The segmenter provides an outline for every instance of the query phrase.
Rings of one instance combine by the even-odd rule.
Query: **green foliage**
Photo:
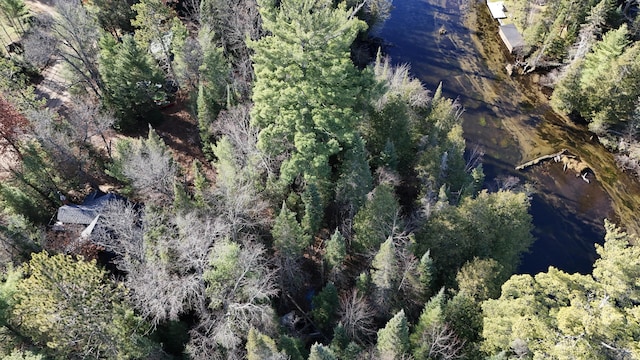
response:
[[[420,262],[418,268],[419,281],[423,285],[425,289],[430,289],[433,279],[433,275],[434,269],[433,260],[430,255],[430,250],[427,250],[420,259]]]
[[[371,279],[372,283],[375,287],[375,301],[382,313],[386,313],[392,305],[393,295],[397,288],[397,280],[400,271],[394,242],[391,236],[386,241],[381,244],[379,250],[371,263],[373,270],[371,274]]]
[[[584,61],[578,61],[570,65],[557,87],[552,98],[552,104],[557,110],[567,113],[575,111],[588,121],[590,130],[598,134],[604,134],[608,128],[629,119],[634,110],[637,99],[640,94],[640,89],[637,85],[640,80],[640,43],[631,44],[627,27],[625,23],[617,29],[607,32],[600,41],[593,45],[590,52],[585,56]]]
[[[411,154],[413,147],[409,130],[409,112],[408,105],[399,98],[394,101],[390,101],[380,110],[373,112],[368,120],[366,129],[363,129],[364,136],[366,137],[369,150],[374,157],[374,164],[378,166],[387,166],[394,170],[406,170],[410,164],[412,158]]]
[[[202,172],[202,166],[199,161],[195,160],[193,164],[194,190],[194,199],[197,206],[201,208],[205,206],[205,197],[206,191],[209,187],[209,183],[206,177]]]
[[[173,181],[173,191],[174,197],[173,202],[173,206],[178,212],[188,210],[191,208],[192,202],[190,197],[184,185],[177,181]]]
[[[246,348],[247,352],[246,356],[247,360],[274,360],[278,358],[279,353],[274,340],[252,327],[249,331],[247,338]]]
[[[20,66],[18,66],[17,62],[11,58],[0,57],[0,90],[5,98],[10,98],[12,103],[19,111],[24,113],[27,110],[32,110],[42,105],[44,102],[37,97],[35,93],[35,87],[31,85],[28,77]]]
[[[7,270],[3,269],[0,286],[0,326],[5,326],[8,324],[10,315],[13,307],[15,303],[14,296],[18,292],[17,286],[22,277],[22,272],[18,269],[14,269],[8,266]]]
[[[362,137],[356,137],[353,146],[345,152],[345,156],[336,185],[336,201],[340,204],[346,207],[350,216],[356,213],[366,201],[366,195],[371,191],[373,184],[371,173],[367,159],[367,154]]]
[[[279,215],[275,220],[272,230],[272,234],[274,239],[274,248],[281,252],[283,255],[294,258],[302,255],[303,252],[309,244],[309,237],[304,232],[296,218],[296,214],[288,209],[284,202]]]
[[[567,274],[552,267],[546,272],[533,276],[525,275],[515,275],[502,286],[502,294],[499,299],[486,301],[483,305],[484,316],[483,349],[491,354],[503,351],[508,353],[527,352],[535,358],[560,358],[605,359],[614,358],[623,354],[634,359],[640,355],[640,349],[637,344],[640,337],[637,305],[639,300],[637,279],[640,274],[640,249],[629,244],[638,239],[621,231],[606,221],[605,245],[596,247],[601,257],[594,265],[593,275]]]
[[[520,256],[533,243],[531,217],[528,212],[529,200],[525,194],[508,191],[500,191],[494,194],[483,191],[475,199],[465,198],[458,207],[446,207],[432,216],[416,236],[418,255],[430,248],[434,263],[434,272],[437,286],[446,283],[451,284],[455,275],[451,269],[460,269],[466,261],[471,261],[474,257],[495,259],[503,268],[497,279],[498,284],[503,281],[516,269]]]
[[[306,357],[303,356],[304,350],[304,345],[300,339],[298,338],[291,337],[287,335],[281,335],[280,339],[280,343],[279,343],[281,351],[288,356],[289,356],[289,360],[304,360]]]
[[[445,322],[444,311],[446,300],[444,293],[444,288],[443,288],[426,303],[417,323],[410,336],[410,341],[413,352],[416,359],[422,358],[427,352],[425,347],[430,344],[425,343],[425,336],[432,328]]]
[[[301,198],[304,205],[304,215],[301,224],[304,231],[307,235],[313,237],[320,228],[324,213],[324,209],[317,186],[313,183],[307,183],[305,189],[301,195]]]
[[[277,6],[272,2],[264,0],[259,2],[263,28],[271,34],[249,44],[255,52],[253,57],[256,79],[253,89],[252,123],[260,128],[258,148],[270,155],[288,154],[280,168],[280,182],[287,186],[300,174],[307,183],[316,183],[324,204],[329,200],[331,171],[330,158],[351,147],[356,137],[356,126],[361,116],[357,113],[359,99],[363,93],[363,78],[349,58],[351,44],[365,24],[351,15],[350,11],[343,5],[333,8],[330,0],[285,0]]]
[[[379,353],[381,359],[386,360],[398,359],[400,358],[409,351],[409,327],[403,310],[400,310],[395,316],[388,321],[384,328],[379,330],[378,334],[376,347]]]
[[[92,10],[96,13],[96,17],[102,29],[103,29],[114,35],[118,34],[120,32],[125,33],[129,33],[133,30],[131,24],[134,13],[131,7],[132,0],[91,0],[90,2],[94,7]]]
[[[25,351],[16,349],[8,356],[3,357],[2,360],[43,360],[45,359],[44,355],[40,354],[35,354],[32,352],[28,350]]]
[[[141,47],[149,49],[154,56],[164,62],[167,68],[169,78],[178,81],[172,58],[172,52],[178,43],[183,42],[187,34],[187,30],[175,13],[170,7],[161,0],[143,0],[131,6],[131,9],[136,12],[135,18],[131,22],[132,26],[136,27],[135,36],[135,40]]]
[[[200,136],[203,142],[203,147],[206,149],[211,137],[213,133],[211,126],[220,111],[224,108],[227,101],[227,85],[229,81],[230,66],[224,56],[223,49],[215,45],[212,38],[213,34],[211,30],[205,26],[199,32],[199,36],[198,40],[202,49],[202,63],[199,69],[199,78],[197,104],[197,114]]]
[[[336,229],[334,233],[327,242],[324,259],[332,270],[339,270],[341,267],[345,259],[347,254],[346,249],[346,240],[342,234]]]
[[[483,301],[491,298],[495,298],[499,296],[500,292],[502,267],[497,261],[491,258],[487,259],[480,259],[476,257],[463,265],[456,276],[456,280],[458,284],[459,293],[473,298],[477,301]]]
[[[429,98],[428,93],[420,81],[410,75],[410,69],[408,65],[392,66],[389,57],[384,57],[378,52],[373,68],[374,73],[380,89],[374,89],[374,95],[379,92],[379,96],[372,96],[372,105],[369,116],[361,123],[360,129],[363,134],[372,157],[372,164],[377,167],[384,167],[405,174],[412,168],[417,140],[411,136],[412,130],[427,107]]]
[[[223,300],[227,297],[218,295],[233,290],[227,287],[235,278],[238,268],[238,264],[240,256],[240,245],[227,241],[222,242],[218,242],[211,253],[210,265],[211,269],[205,274],[205,278],[208,284],[207,291],[211,299],[210,306],[213,310],[224,306]]]
[[[346,331],[343,325],[340,322],[334,329],[333,333],[333,337],[330,345],[330,349],[331,349],[338,359],[356,359],[362,351],[362,347],[356,343],[350,340]]]
[[[555,110],[566,114],[570,114],[574,111],[577,111],[583,107],[584,97],[580,89],[581,70],[583,65],[582,59],[574,62],[566,68],[563,76],[559,82],[557,83],[551,98],[551,104]]]
[[[312,309],[311,314],[314,320],[314,324],[324,331],[328,331],[332,329],[336,320],[337,310],[339,306],[339,301],[337,289],[333,283],[328,283],[312,300]]]
[[[104,35],[100,41],[99,69],[105,87],[104,98],[104,105],[113,111],[119,120],[115,127],[121,130],[132,130],[141,122],[153,121],[160,116],[156,104],[166,98],[162,87],[165,81],[160,69],[143,48],[139,46],[132,36],[126,35],[122,37],[122,42],[118,43],[112,35]]]
[[[604,245],[596,244],[596,251],[600,257],[594,264],[593,276],[595,280],[601,284],[603,289],[611,298],[615,299],[617,305],[623,307],[632,307],[640,303],[640,260],[640,247],[635,246],[639,241],[638,237],[629,234],[623,231],[607,220],[605,220],[605,228],[606,232]]]
[[[56,165],[47,151],[38,141],[28,141],[19,146],[22,161],[20,167],[12,171],[12,180],[0,184],[0,200],[6,209],[15,214],[24,216],[34,224],[43,224],[49,221],[51,214],[58,205],[56,191],[67,186],[73,186],[76,179],[68,179],[62,168]]]
[[[358,212],[354,219],[353,229],[356,237],[352,243],[354,250],[361,252],[371,252],[376,250],[381,243],[394,234],[402,231],[403,227],[402,221],[400,218],[400,207],[394,193],[393,187],[388,184],[379,184],[373,191],[372,196]]]
[[[464,342],[469,353],[481,339],[483,321],[483,317],[481,303],[476,301],[475,299],[463,293],[458,293],[445,304],[444,311],[444,316],[446,323],[450,326],[452,331]]]
[[[19,324],[20,330],[38,344],[45,346],[61,357],[78,356],[122,358],[138,358],[145,355],[149,349],[148,343],[140,334],[145,332],[144,324],[125,303],[125,289],[106,279],[106,272],[97,267],[95,261],[74,260],[69,256],[61,255],[49,256],[45,251],[33,255],[31,261],[23,266],[24,279],[18,283],[17,290],[13,296],[15,302],[11,316],[12,322]]]
[[[36,252],[40,250],[40,243],[43,235],[40,229],[32,224],[22,215],[5,213],[0,213],[0,269],[12,263],[18,264],[28,260],[31,253]]]
[[[312,345],[310,353],[308,360],[337,360],[337,358],[333,352],[330,348],[318,343]]]
[[[446,185],[450,193],[455,194],[459,197],[473,181],[468,173],[464,156],[464,152],[466,144],[462,135],[461,112],[461,107],[458,103],[446,98],[442,94],[442,83],[436,90],[429,106],[429,112],[425,120],[415,126],[413,135],[416,142],[420,142],[415,169],[424,187],[423,191],[432,191]]]
[[[575,41],[581,26],[585,21],[591,10],[599,1],[595,0],[582,1],[570,0],[564,0],[556,1],[540,6],[525,0],[511,0],[504,3],[516,25],[522,32],[526,43],[530,46],[538,47],[541,55],[551,60],[561,60],[567,53],[569,48]]]

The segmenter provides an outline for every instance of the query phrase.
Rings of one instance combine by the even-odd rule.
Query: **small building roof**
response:
[[[516,48],[525,46],[524,40],[514,24],[506,24],[508,25],[503,25],[499,27],[499,32],[502,39],[505,44],[511,53],[515,48]]]
[[[103,193],[94,192],[88,196],[81,205],[64,205],[58,209],[57,218],[59,222],[70,224],[79,224],[88,225],[96,218],[107,203],[112,200],[122,199],[122,197],[112,193],[105,194]]]
[[[505,13],[505,11],[504,2],[500,1],[496,2],[492,1],[487,1],[487,5],[494,19],[503,19],[507,17]]]

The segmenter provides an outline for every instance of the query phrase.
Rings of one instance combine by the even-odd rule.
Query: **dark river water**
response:
[[[531,205],[536,240],[529,253],[524,255],[518,272],[534,274],[553,266],[569,272],[589,273],[596,256],[594,243],[602,243],[604,234],[603,222],[606,217],[637,231],[640,226],[634,215],[639,203],[640,188],[638,183],[613,167],[613,158],[583,127],[555,114],[531,77],[509,77],[504,66],[513,60],[499,40],[497,26],[485,8],[484,1],[460,0],[396,0],[390,18],[373,32],[385,42],[384,52],[396,63],[409,63],[413,74],[432,90],[442,81],[445,95],[459,100],[465,108],[463,125],[468,148],[479,146],[486,152],[483,160],[486,176],[486,188],[495,189],[509,177],[517,177],[521,184],[530,184],[533,189]],[[588,163],[593,172],[589,174],[590,184],[584,181],[570,170],[564,171],[561,164],[549,162],[520,171],[514,170],[517,165],[540,156],[556,152],[566,148],[571,154]]]

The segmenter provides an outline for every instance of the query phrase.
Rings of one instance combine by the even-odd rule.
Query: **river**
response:
[[[635,210],[640,209],[640,184],[615,167],[613,158],[584,127],[554,113],[532,77],[509,77],[504,66],[512,60],[498,36],[498,26],[491,17],[483,0],[396,0],[390,18],[373,32],[385,41],[384,51],[396,64],[409,63],[413,73],[432,91],[442,81],[444,93],[449,97],[459,99],[465,109],[463,126],[468,148],[481,147],[485,153],[483,160],[486,177],[485,187],[496,190],[508,177],[517,177],[521,184],[530,184],[534,190],[531,197],[531,214],[533,218],[535,242],[528,253],[524,255],[518,272],[533,274],[554,266],[568,272],[589,273],[597,256],[593,243],[602,243],[604,234],[603,221],[607,218],[626,227],[631,232],[640,233],[640,223]],[[569,170],[565,171],[560,163],[549,162],[516,172],[515,167],[524,162],[565,148],[589,165],[593,172],[588,183]]]

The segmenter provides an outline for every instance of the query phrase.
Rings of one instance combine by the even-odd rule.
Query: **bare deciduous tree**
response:
[[[101,96],[102,85],[98,67],[98,48],[97,43],[99,36],[99,27],[94,15],[88,12],[79,0],[56,0],[55,5],[57,15],[51,28],[53,35],[60,41],[57,54],[69,68],[74,76],[81,82],[97,97]]]
[[[264,246],[243,235],[236,243],[229,240],[229,226],[223,219],[212,214],[203,215],[193,212],[174,214],[166,209],[148,208],[143,213],[133,205],[121,202],[113,202],[103,211],[101,228],[95,236],[95,241],[117,254],[116,265],[127,274],[125,284],[131,290],[130,295],[133,302],[142,314],[154,324],[171,319],[175,319],[188,312],[194,313],[198,320],[191,332],[191,339],[187,347],[189,354],[195,359],[228,358],[243,358],[241,346],[250,327],[254,327],[265,333],[274,333],[274,312],[268,300],[277,293],[276,267],[269,262]]]
[[[173,186],[178,168],[178,166],[174,161],[171,153],[168,148],[154,130],[150,126],[148,138],[136,141],[122,140],[116,145],[117,155],[117,162],[120,176],[126,177],[138,194],[144,197],[146,201],[161,202],[169,200],[173,195]]]
[[[36,68],[42,69],[48,66],[52,61],[58,45],[58,39],[51,34],[51,29],[54,19],[48,14],[39,14],[35,19],[33,25],[26,34],[22,42],[24,50],[24,59]]]
[[[376,334],[376,328],[374,322],[374,313],[373,308],[369,305],[365,296],[362,295],[355,289],[350,292],[341,295],[340,300],[340,308],[339,312],[340,320],[347,334],[351,339],[361,343],[366,343],[370,338]]]
[[[461,358],[463,354],[462,352],[465,342],[459,338],[450,326],[446,324],[442,324],[438,323],[428,328],[422,335],[422,342],[428,345],[428,351],[427,358],[430,358],[446,360],[452,360]]]
[[[77,97],[71,100],[71,104],[66,114],[66,119],[69,124],[73,139],[76,143],[90,146],[91,138],[98,135],[102,140],[109,155],[111,155],[111,147],[105,136],[105,132],[112,128],[116,121],[115,117],[110,113],[102,111],[100,104],[92,99]]]

